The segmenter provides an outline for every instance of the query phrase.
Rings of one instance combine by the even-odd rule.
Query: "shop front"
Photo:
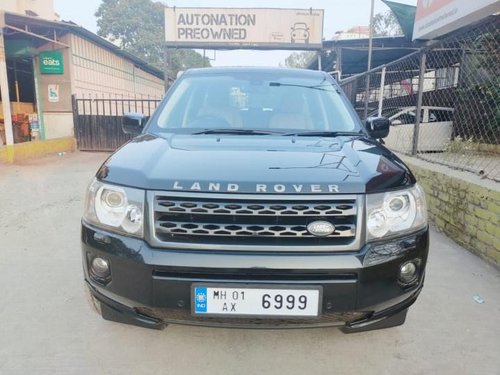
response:
[[[8,39],[5,43],[5,50],[9,95],[12,129],[13,143],[17,144],[30,141],[39,138],[39,133],[31,132],[32,127],[36,128],[38,121],[37,106],[35,92],[34,69],[33,58],[31,54],[31,45],[30,41],[19,39]],[[4,95],[0,95],[0,99],[3,103],[0,107],[0,145],[5,145],[7,141],[5,131],[5,116],[3,108]]]
[[[69,63],[69,45],[63,42],[68,39],[68,33],[59,23],[19,16],[6,13],[0,13],[2,26],[0,39],[0,67],[0,160],[9,162],[20,160],[37,152],[46,153],[56,152],[74,148],[74,138],[71,102],[71,83]],[[63,141],[60,138],[71,138]]]
[[[107,116],[104,123],[108,125],[110,117],[117,116],[117,108],[104,112],[101,105],[105,98],[125,101],[130,100],[156,100],[164,95],[163,72],[121,49],[112,43],[73,23],[55,21],[0,11],[0,162],[13,162],[28,158],[74,150],[76,146],[75,134],[83,131],[74,123],[78,113],[74,107],[74,98],[88,99],[88,110],[93,115]],[[110,137],[120,139],[121,128],[112,133],[103,125],[103,129]],[[93,138],[97,143],[101,142],[98,136]]]

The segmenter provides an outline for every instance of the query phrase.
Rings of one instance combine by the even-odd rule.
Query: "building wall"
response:
[[[41,117],[45,139],[50,139],[74,136],[74,123],[72,103],[72,97],[74,93],[77,97],[108,98],[161,98],[164,93],[164,84],[162,80],[138,68],[134,64],[95,44],[73,34],[67,34],[59,40],[70,47],[59,46],[63,56],[64,74],[41,74],[39,69],[40,61],[39,57],[35,55],[35,76],[39,102],[42,106],[38,109],[43,113]],[[50,102],[48,98],[49,85],[57,85],[59,89],[59,102]],[[52,44],[48,43],[38,49],[38,53],[42,51],[55,49]],[[95,114],[97,108],[92,108]]]
[[[10,12],[17,13],[25,15],[27,10],[31,11],[35,13],[40,17],[49,20],[57,20],[58,17],[54,11],[54,0],[0,0],[0,9]]]
[[[79,96],[95,95],[109,97],[135,97],[139,98],[156,97],[162,97],[164,93],[164,84],[162,80],[138,68],[132,63],[93,43],[75,35],[71,35],[71,55],[73,82],[73,93]]]
[[[500,266],[500,228],[498,224],[500,220],[500,188],[496,182],[482,179],[467,172],[461,172],[442,166],[425,162],[418,159],[404,157],[405,161],[409,166],[426,193],[429,217],[436,226],[456,242],[497,266]]]
[[[8,12],[18,12],[17,3],[19,1],[15,0],[0,0],[0,8]]]
[[[52,139],[43,141],[31,142],[25,142],[4,147],[0,147],[0,163],[13,163],[55,154],[67,152],[72,152],[76,150],[76,140],[72,137],[66,137],[64,138]]]
[[[71,59],[70,48],[61,45],[54,47],[51,42],[39,48],[34,59],[36,86],[39,106],[38,111],[42,113],[40,117],[42,129],[46,139],[50,139],[74,136],[74,130],[71,94],[72,96],[72,82]],[[40,59],[38,53],[53,50],[56,48],[62,52],[64,74],[40,74]],[[56,103],[48,100],[49,85],[56,85],[59,89],[59,99]],[[66,35],[59,39],[64,44],[69,45],[70,41],[70,36]]]

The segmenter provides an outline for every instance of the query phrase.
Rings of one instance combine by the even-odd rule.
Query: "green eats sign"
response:
[[[62,74],[64,73],[62,53],[58,51],[46,51],[40,53],[39,58],[40,56],[40,74]]]

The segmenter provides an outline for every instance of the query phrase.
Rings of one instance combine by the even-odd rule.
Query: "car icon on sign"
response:
[[[291,43],[301,42],[307,44],[309,43],[309,38],[310,34],[309,32],[309,28],[306,23],[295,23],[293,27],[291,29]]]

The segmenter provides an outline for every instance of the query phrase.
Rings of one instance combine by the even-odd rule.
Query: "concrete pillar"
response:
[[[12,119],[10,101],[10,97],[8,81],[6,61],[6,56],[5,49],[3,27],[0,30],[0,87],[2,99],[3,112],[4,118],[4,122],[6,141],[7,146],[12,146],[14,143],[12,123]]]

